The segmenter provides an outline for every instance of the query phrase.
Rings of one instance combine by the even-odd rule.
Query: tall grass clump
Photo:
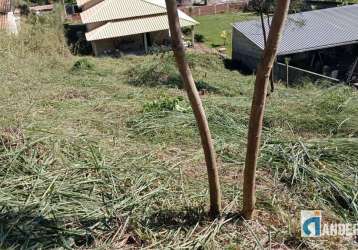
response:
[[[160,86],[167,86],[167,87],[183,89],[184,87],[178,71],[175,65],[171,52],[165,53],[156,56],[150,57],[141,64],[133,67],[127,71],[128,79],[128,83],[137,86],[147,86],[151,87]],[[192,54],[188,54],[186,59],[189,63],[190,67],[198,72],[203,72],[202,68],[213,70],[213,66],[217,68],[218,66],[218,60],[211,60],[204,55]],[[195,74],[194,76],[196,85],[198,90],[207,92],[220,93],[221,91],[218,87],[214,87],[205,80],[205,73],[203,74]]]
[[[69,55],[69,51],[67,47],[64,34],[61,10],[61,6],[56,5],[54,12],[42,16],[30,15],[21,21],[21,28],[17,36],[4,33],[0,36],[0,55],[5,56],[27,57],[34,56],[51,56],[56,55],[65,56]]]
[[[167,141],[170,137],[174,141],[189,142],[197,134],[196,124],[189,105],[176,99],[160,99],[143,105],[143,110],[148,112],[137,114],[126,121],[131,134],[141,137],[159,142]],[[233,106],[208,102],[203,104],[207,112],[208,121],[213,134],[214,139],[222,143],[234,142],[235,143],[242,143],[242,138],[246,137],[247,121],[247,116],[237,112]]]
[[[86,58],[82,58],[78,60],[77,60],[73,65],[71,69],[72,72],[76,72],[86,71],[90,71],[95,69],[95,64],[90,61]]]
[[[287,126],[293,132],[299,134],[310,134],[310,133],[336,137],[344,136],[355,137],[358,135],[358,92],[347,86],[335,86],[327,88],[322,88],[310,85],[294,90],[298,92],[296,95],[292,89],[291,93],[276,97],[271,101],[274,104],[268,105],[268,113],[264,121],[272,127],[277,126],[283,127]],[[303,92],[307,94],[302,95]]]
[[[331,135],[343,135],[352,137],[356,137],[358,134],[358,109],[356,108],[358,104],[358,93],[349,87],[339,86],[335,86],[327,89],[321,89],[320,93],[312,98],[311,102],[305,103],[303,112],[311,113],[316,117],[310,121],[313,129],[317,129],[316,131],[321,131]],[[309,122],[305,125],[309,126]]]
[[[152,163],[145,157],[138,157],[129,153],[107,158],[101,148],[94,142],[83,140],[71,140],[49,136],[30,138],[17,129],[1,131],[0,136],[0,203],[1,210],[0,219],[0,248],[43,249],[63,248],[67,249],[80,248],[91,248],[102,245],[111,245],[116,248],[140,246],[143,242],[135,231],[132,224],[132,218],[137,217],[131,213],[138,210],[145,211],[148,207],[148,202],[161,194],[162,190],[156,183],[158,178],[156,174],[148,173],[142,175],[143,171],[135,171],[136,166],[141,167]]]
[[[179,87],[182,85],[180,77],[175,67],[173,60],[167,54],[163,54],[159,56],[155,56],[155,58],[147,58],[150,60],[146,60],[141,64],[131,68],[127,73],[128,75],[128,83],[138,86],[150,86],[150,87],[162,85],[168,85],[174,87]]]
[[[263,150],[263,161],[268,163],[275,171],[277,178],[291,187],[291,192],[297,192],[304,199],[310,199],[315,207],[311,208],[322,208],[326,205],[330,206],[334,210],[343,218],[347,220],[358,219],[358,193],[357,189],[358,181],[358,140],[356,139],[332,139],[290,142],[285,142],[267,143]],[[314,203],[314,200],[319,202]]]

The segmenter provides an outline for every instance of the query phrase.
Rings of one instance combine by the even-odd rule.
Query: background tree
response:
[[[185,58],[185,50],[182,38],[182,34],[179,22],[176,0],[166,0],[166,4],[167,8],[170,31],[171,33],[172,47],[177,64],[179,70],[192,108],[196,119],[206,160],[209,184],[210,200],[210,214],[214,217],[219,215],[221,210],[221,194],[216,159],[216,155],[213,144],[209,127],[203,106],[198,92],[188,63]]]
[[[271,27],[268,37],[267,45],[264,51],[263,57],[257,71],[256,80],[249,124],[248,139],[247,150],[244,174],[243,199],[243,216],[247,219],[251,219],[255,208],[256,176],[256,169],[261,139],[263,121],[269,78],[277,53],[277,51],[287,15],[290,2],[289,0],[278,0],[277,3],[275,13],[272,20]]]
[[[254,11],[258,13],[259,13],[260,10],[264,12],[265,13],[271,13],[275,10],[278,5],[278,1],[274,0],[251,0],[249,4],[249,8]],[[290,13],[294,12],[298,12],[304,10],[305,2],[305,0],[291,0],[290,2],[289,11]]]

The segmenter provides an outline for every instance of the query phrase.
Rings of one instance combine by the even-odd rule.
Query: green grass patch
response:
[[[357,190],[351,188],[357,185],[358,178],[358,174],[357,170],[358,162],[354,156],[358,154],[358,143],[357,139],[323,139],[304,142],[300,141],[296,142],[285,142],[267,143],[263,150],[263,156],[265,160],[274,169],[276,177],[281,181],[287,184],[298,195],[304,197],[309,197],[317,203],[311,202],[311,208],[319,208],[323,210],[329,206],[343,217],[346,221],[351,221],[358,218]]]
[[[246,13],[240,12],[238,13],[231,13],[212,15],[195,17],[200,24],[196,28],[196,32],[204,36],[204,40],[207,45],[214,48],[219,47],[227,47],[227,54],[231,57],[232,43],[232,37],[231,39],[232,31],[232,24],[240,21],[249,20],[256,17],[253,13]],[[223,31],[228,32],[228,36],[226,45],[224,45],[224,40],[221,36]]]

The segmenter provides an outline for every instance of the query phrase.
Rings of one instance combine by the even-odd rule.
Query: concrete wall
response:
[[[144,41],[143,34],[139,34],[139,35],[128,36],[108,39],[99,40],[95,41],[92,42],[92,46],[94,51],[95,56],[104,56],[108,55],[119,56],[122,54],[137,54],[144,53]]]
[[[115,40],[113,39],[105,39],[103,40],[99,40],[93,41],[91,42],[94,54],[96,55],[94,56],[100,56],[105,55],[111,51],[115,50]]]
[[[257,66],[260,61],[262,53],[262,49],[255,44],[246,37],[240,32],[233,28],[232,45],[232,59],[235,64],[238,64],[246,68],[251,71],[256,71]]]
[[[152,45],[167,45],[170,41],[169,31],[167,30],[163,30],[165,31],[158,31],[150,33],[150,37]]]

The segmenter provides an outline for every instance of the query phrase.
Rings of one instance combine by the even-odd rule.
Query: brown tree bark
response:
[[[270,74],[270,78],[271,92],[274,92],[275,90],[274,74],[273,69]],[[266,12],[267,20],[268,27],[269,29],[271,28],[270,17],[268,8]],[[277,58],[275,58],[275,62],[274,63],[276,62]]]
[[[219,179],[216,159],[216,155],[213,144],[209,127],[203,106],[198,92],[190,69],[188,63],[185,58],[185,50],[182,38],[182,34],[179,22],[176,0],[166,0],[166,4],[167,8],[170,31],[171,33],[172,47],[177,64],[179,70],[192,108],[195,116],[198,127],[205,156],[208,174],[210,198],[210,214],[214,217],[220,215],[221,209],[221,195]]]
[[[256,176],[257,159],[258,159],[262,130],[264,113],[266,102],[267,91],[270,75],[277,53],[277,51],[289,8],[290,2],[289,0],[278,0],[276,9],[273,18],[267,42],[267,45],[264,51],[262,60],[258,68],[251,111],[249,126],[247,150],[244,174],[243,199],[243,211],[242,211],[244,218],[251,219],[255,208]]]
[[[264,16],[263,9],[260,5],[259,13],[260,12],[261,25],[262,27],[264,43],[264,48],[266,48],[267,44],[267,34],[264,21]],[[275,89],[273,75],[271,71],[270,75],[269,79],[270,79],[271,92],[274,92]],[[266,12],[267,16],[268,29],[270,30],[270,23],[269,16],[268,12]]]

